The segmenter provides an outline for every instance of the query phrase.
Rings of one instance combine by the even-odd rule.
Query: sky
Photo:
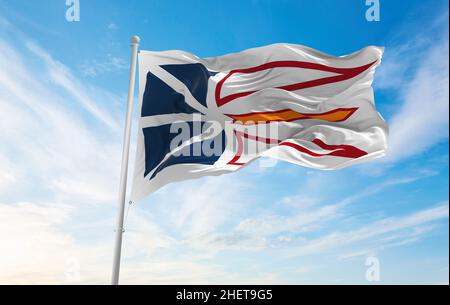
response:
[[[168,185],[127,210],[120,283],[128,284],[449,284],[449,79],[448,2],[443,0],[380,1],[380,21],[368,22],[365,18],[367,7],[364,0],[307,0],[141,1],[80,0],[80,21],[67,22],[65,0],[0,0],[0,283],[34,284],[108,284],[111,276],[113,245],[130,55],[130,36],[140,35],[142,50],[185,50],[204,58],[280,42],[305,45],[336,56],[349,54],[369,45],[385,46],[386,50],[374,82],[376,106],[390,126],[389,151],[385,158],[339,171],[323,172],[281,162],[268,167],[265,159],[236,173],[181,182]],[[378,282],[366,276],[374,260],[379,268]],[[137,111],[134,113],[132,155],[135,151]]]

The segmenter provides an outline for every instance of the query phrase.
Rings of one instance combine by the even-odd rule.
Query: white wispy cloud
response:
[[[108,25],[108,29],[111,30],[117,30],[118,28],[118,26],[114,23],[109,23]]]
[[[111,114],[106,111],[89,94],[86,89],[86,84],[82,85],[78,79],[74,77],[68,68],[59,62],[53,59],[50,54],[47,53],[35,43],[28,41],[26,43],[27,48],[34,54],[38,56],[42,61],[46,63],[47,72],[51,80],[56,84],[60,86],[68,92],[74,99],[76,101],[91,114],[111,128],[118,132],[121,128],[117,121],[114,120]],[[104,94],[110,97],[106,100],[112,104],[117,98],[110,94],[104,93]]]
[[[124,59],[120,57],[114,56],[108,53],[103,61],[94,60],[86,62],[81,65],[81,71],[84,75],[92,77],[102,74],[113,72],[121,71],[129,69],[129,63]]]
[[[310,192],[302,191],[301,195],[290,196],[282,198],[280,204],[287,204],[291,209],[289,215],[278,215],[272,212],[264,211],[262,215],[246,219],[239,223],[236,230],[248,233],[255,234],[259,236],[268,237],[280,234],[294,234],[303,233],[315,230],[332,221],[347,216],[345,209],[351,205],[356,204],[371,196],[385,191],[390,188],[396,187],[413,183],[421,179],[429,177],[431,173],[427,173],[420,175],[412,176],[404,178],[392,178],[370,186],[360,190],[349,196],[332,204],[324,205],[323,202],[316,198],[311,202],[309,199],[305,205],[304,198],[311,198],[311,194],[316,194],[314,183],[318,187],[322,187],[324,182],[316,179],[317,177],[321,177],[321,174],[315,175],[311,175],[311,179],[307,179],[305,183]]]
[[[53,59],[38,46],[27,41],[25,50],[30,50],[24,54],[9,43],[0,38],[0,89],[0,120],[2,128],[0,139],[3,145],[0,149],[3,175],[2,182],[12,181],[21,171],[21,179],[15,183],[22,186],[22,190],[36,182],[44,189],[53,190],[53,196],[64,196],[73,200],[84,198],[91,202],[113,200],[115,187],[110,181],[116,181],[118,170],[116,166],[120,152],[120,132],[119,123],[113,119],[114,115],[101,109],[99,100],[89,97],[84,85],[72,75],[68,69]],[[28,61],[33,55],[42,60],[43,67],[56,87],[48,83],[41,70],[37,74],[32,70]],[[87,124],[90,118],[79,112],[81,107],[87,110],[94,119],[106,124]],[[56,89],[62,85],[63,91]]]
[[[444,140],[448,140],[449,132],[449,51],[448,28],[448,13],[435,19],[428,30],[421,29],[418,34],[392,50],[388,50],[384,61],[377,76],[377,89],[395,89],[402,104],[399,109],[390,120],[389,148],[387,158],[380,161],[387,163],[396,162],[423,152]],[[408,28],[408,33],[412,32]]]
[[[2,243],[2,251],[0,263],[0,283],[6,284],[19,283],[27,283],[39,280],[55,283],[59,281],[63,282],[64,276],[63,272],[67,258],[76,253],[72,237],[57,230],[55,226],[66,221],[72,211],[70,206],[59,204],[38,204],[24,202],[15,204],[0,203],[0,239]]]
[[[6,189],[12,185],[18,180],[19,176],[18,170],[16,166],[8,159],[0,154],[0,170],[1,168],[0,177],[0,191],[2,191]]]
[[[83,227],[71,232],[65,229],[74,218],[77,211],[75,207],[60,203],[36,203],[25,202],[10,204],[0,203],[0,240],[2,240],[2,248],[8,251],[2,251],[0,263],[0,284],[7,284],[103,284],[108,283],[111,269],[112,238],[104,238],[95,243],[75,238],[74,234],[95,234],[99,227]],[[222,266],[213,263],[197,262],[188,257],[175,259],[164,257],[156,256],[154,250],[167,247],[172,241],[164,239],[164,234],[150,222],[141,219],[134,223],[140,223],[141,232],[137,234],[127,232],[125,241],[126,251],[123,258],[124,265],[122,269],[122,283],[162,283],[171,284],[183,282],[188,283],[208,283],[214,278],[225,279],[230,276]]]
[[[301,245],[295,250],[289,252],[289,255],[298,256],[316,254],[338,248],[342,251],[346,246],[360,242],[370,240],[379,246],[383,246],[387,242],[392,246],[388,239],[381,243],[379,238],[386,238],[387,234],[392,234],[404,231],[404,230],[413,229],[413,236],[427,232],[427,230],[422,230],[418,227],[435,221],[449,218],[449,208],[448,201],[435,207],[418,211],[410,215],[399,217],[390,217],[370,223],[352,231],[344,232],[334,232],[322,237],[307,242]],[[402,242],[409,241],[408,239],[402,239]]]

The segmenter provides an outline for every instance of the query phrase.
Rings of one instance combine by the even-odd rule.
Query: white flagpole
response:
[[[133,36],[131,40],[132,53],[130,70],[129,87],[127,103],[127,109],[124,134],[123,145],[121,170],[119,196],[118,200],[119,208],[117,218],[116,235],[114,252],[113,265],[111,284],[114,285],[119,285],[119,280],[120,264],[121,256],[123,228],[125,206],[127,179],[129,155],[130,139],[134,97],[136,73],[137,57],[140,40],[139,36]]]

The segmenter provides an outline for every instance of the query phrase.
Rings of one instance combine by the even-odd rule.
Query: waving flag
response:
[[[269,157],[313,168],[325,170],[339,169],[359,162],[383,156],[387,146],[387,125],[375,109],[372,85],[375,68],[380,64],[383,48],[369,47],[348,56],[334,57],[303,46],[284,44],[277,44],[219,57],[202,59],[182,51],[153,52],[143,51],[139,54],[140,99],[140,115],[138,141],[134,179],[131,198],[135,201],[171,182],[209,175],[216,175],[235,171],[261,156]]]

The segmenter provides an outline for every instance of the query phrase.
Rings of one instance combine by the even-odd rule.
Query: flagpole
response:
[[[131,124],[133,109],[136,73],[137,57],[140,40],[139,36],[133,36],[131,40],[132,53],[130,70],[129,85],[127,104],[127,109],[124,134],[121,169],[120,184],[118,201],[119,207],[117,217],[116,234],[114,251],[113,266],[111,284],[114,285],[119,285],[120,262],[121,258],[122,240],[124,228],[123,227],[125,206],[127,179],[129,155]]]

